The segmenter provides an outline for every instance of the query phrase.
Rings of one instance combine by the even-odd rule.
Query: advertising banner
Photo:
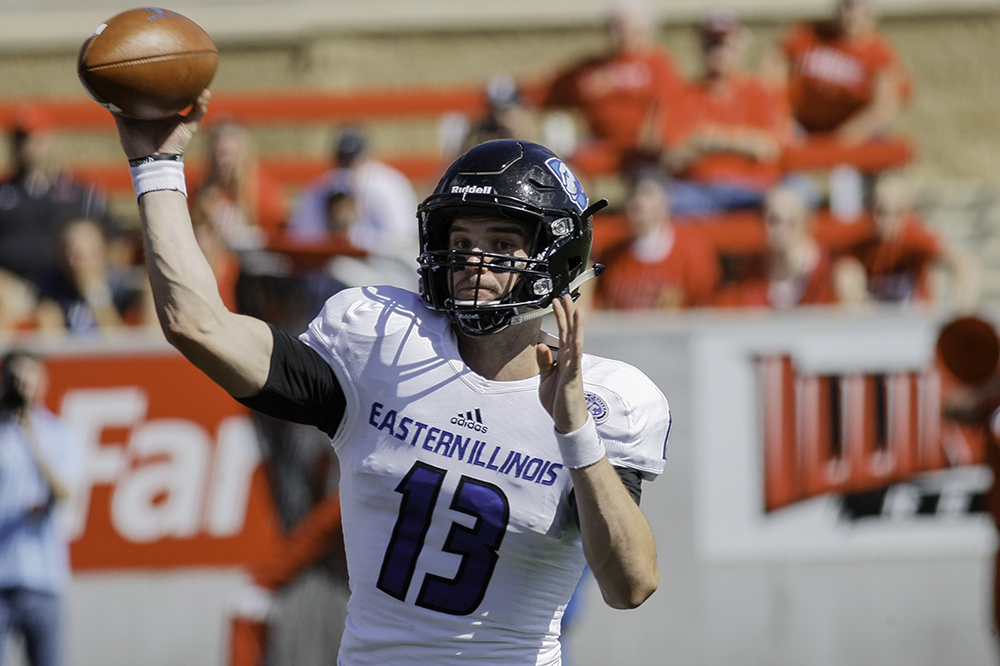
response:
[[[993,478],[984,463],[985,444],[981,429],[961,426],[942,418],[943,379],[932,354],[939,321],[916,313],[870,319],[844,317],[749,320],[736,327],[712,327],[691,340],[691,359],[695,388],[697,451],[698,543],[703,554],[717,560],[867,557],[889,555],[915,556],[988,552],[996,539],[985,510],[985,497]]]
[[[74,570],[181,567],[246,564],[262,554],[274,535],[275,523],[250,413],[166,344],[128,351],[110,343],[45,353],[50,374],[49,405],[77,435],[84,448],[82,480],[70,507],[71,559]]]

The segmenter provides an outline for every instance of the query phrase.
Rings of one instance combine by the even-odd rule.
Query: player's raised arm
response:
[[[557,360],[545,344],[536,347],[541,378],[540,400],[553,419],[564,461],[570,469],[576,496],[584,553],[607,604],[618,609],[636,608],[658,588],[658,568],[654,540],[649,524],[610,463],[588,412],[584,395],[581,362],[583,351],[583,329],[581,315],[569,296],[553,300],[554,312],[559,327],[560,351]]]
[[[184,181],[182,156],[207,108],[210,95],[206,89],[188,117],[176,116],[164,120],[146,121],[115,116],[123,149],[129,159],[143,224],[146,261],[158,317],[167,339],[202,371],[236,398],[258,393],[267,380],[273,341],[269,326],[262,321],[229,312],[223,304],[214,275],[195,239],[189,214]]]

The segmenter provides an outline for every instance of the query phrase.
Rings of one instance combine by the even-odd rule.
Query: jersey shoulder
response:
[[[408,333],[413,331],[422,338],[439,338],[448,334],[448,324],[444,317],[426,307],[419,295],[404,289],[388,286],[371,286],[345,289],[329,298],[321,311],[301,336],[301,340],[321,354],[329,362],[334,359],[334,368],[348,370],[371,354],[377,344],[383,347],[395,344],[402,344],[409,338]]]
[[[620,361],[589,355],[584,356],[583,371],[585,397],[591,414],[607,450],[609,459],[614,466],[631,468],[642,472],[645,478],[652,479],[663,471],[667,445],[672,419],[667,399],[652,380],[632,365]]]

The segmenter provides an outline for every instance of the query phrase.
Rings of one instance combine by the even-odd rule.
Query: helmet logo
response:
[[[562,187],[580,210],[583,211],[588,205],[588,198],[583,189],[581,182],[564,162],[556,157],[552,157],[545,161],[546,166],[550,169],[559,181]]]
[[[493,186],[488,186],[466,185],[464,186],[451,186],[451,194],[493,194]]]

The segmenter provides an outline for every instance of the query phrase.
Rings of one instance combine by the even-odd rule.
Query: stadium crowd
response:
[[[595,307],[613,309],[757,306],[780,308],[812,304],[919,303],[948,298],[960,307],[970,307],[977,297],[977,266],[969,254],[948,244],[923,224],[898,173],[905,159],[876,169],[851,161],[892,139],[893,122],[915,87],[902,60],[877,27],[870,0],[838,0],[829,19],[793,25],[753,70],[744,66],[751,34],[734,13],[713,11],[697,24],[701,61],[693,78],[685,79],[671,54],[657,40],[657,23],[649,7],[635,0],[616,4],[607,19],[608,50],[553,69],[545,80],[519,83],[502,74],[484,84],[485,114],[464,124],[453,153],[492,138],[523,138],[549,144],[594,178],[619,178],[627,193],[596,219],[594,259],[609,267],[592,296]],[[362,131],[344,127],[335,144],[331,169],[292,197],[256,159],[251,132],[234,117],[217,117],[210,125],[205,170],[191,198],[192,217],[203,249],[215,269],[226,303],[276,321],[295,309],[307,313],[343,286],[376,282],[415,287],[415,190],[405,176],[372,155]],[[0,185],[0,330],[35,329],[81,334],[152,321],[138,244],[108,212],[99,188],[75,180],[53,160],[54,131],[42,108],[26,108],[10,129],[12,175]],[[723,243],[730,220],[755,218],[757,243]],[[821,167],[798,171],[788,152],[806,148],[819,152]],[[950,273],[948,293],[935,293],[939,267]],[[780,227],[789,210],[795,229]]]

